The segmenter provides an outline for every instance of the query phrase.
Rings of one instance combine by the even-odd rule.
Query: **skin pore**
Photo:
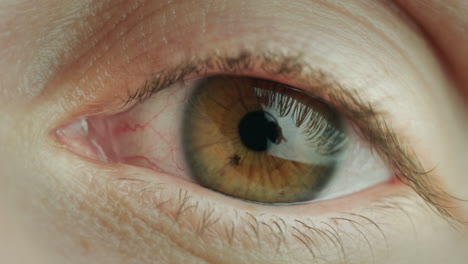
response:
[[[467,193],[468,179],[465,175],[467,170],[468,124],[466,107],[468,80],[468,5],[464,0],[370,1],[297,0],[293,1],[187,1],[122,1],[93,0],[81,1],[7,1],[0,2],[0,69],[0,146],[0,261],[6,263],[464,263],[467,257],[468,239],[464,222],[468,219]],[[122,99],[135,92],[158,72],[216,56],[234,58],[244,49],[252,54],[267,53],[272,57],[299,57],[305,71],[324,72],[345,91],[357,93],[361,100],[383,113],[386,121],[427,173],[422,174],[432,185],[443,189],[445,196],[433,200],[448,212],[446,216],[423,200],[415,190],[404,184],[374,186],[362,192],[339,198],[296,206],[268,206],[249,203],[213,192],[168,174],[131,166],[101,162],[81,157],[69,151],[52,136],[56,128],[80,117],[96,113],[111,115],[122,111]],[[266,71],[254,69],[243,73],[283,82],[307,90],[310,82],[288,76],[273,76]],[[171,124],[171,118],[158,124],[160,129]],[[224,73],[219,69],[211,68],[210,73]]]

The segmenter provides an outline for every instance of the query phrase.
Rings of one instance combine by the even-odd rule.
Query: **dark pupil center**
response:
[[[270,121],[274,118],[271,117],[270,120],[267,117],[269,114],[263,111],[254,111],[246,114],[242,119],[239,124],[239,132],[242,143],[247,147],[252,150],[257,151],[263,151],[267,150],[268,140],[272,142],[276,142],[278,137],[278,126],[274,121]]]

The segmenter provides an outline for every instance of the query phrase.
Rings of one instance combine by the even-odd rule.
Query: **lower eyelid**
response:
[[[360,250],[362,254],[371,257],[374,250],[386,247],[386,234],[377,223],[392,223],[387,217],[398,208],[378,208],[392,197],[398,197],[407,192],[406,188],[389,188],[383,185],[367,190],[366,198],[353,197],[329,202],[278,207],[252,204],[234,200],[217,193],[202,189],[197,186],[184,184],[170,175],[158,175],[158,181],[155,180],[154,173],[139,168],[123,167],[118,170],[119,178],[106,179],[105,187],[109,195],[115,194],[118,210],[122,212],[128,211],[137,221],[131,221],[134,229],[162,232],[186,247],[198,250],[192,241],[203,241],[204,247],[226,247],[233,251],[250,249],[254,254],[265,250],[278,257],[286,253],[313,259],[322,251],[322,257],[338,263],[355,250]],[[212,249],[213,259],[218,251]],[[137,236],[148,236],[147,231]],[[367,240],[372,241],[371,250]],[[344,212],[337,214],[337,210]],[[128,177],[122,175],[133,175]]]

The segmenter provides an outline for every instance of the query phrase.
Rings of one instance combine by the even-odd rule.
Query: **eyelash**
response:
[[[123,108],[127,108],[136,103],[141,102],[176,83],[184,83],[185,81],[217,73],[237,75],[250,75],[254,73],[264,75],[254,77],[260,77],[295,87],[307,87],[307,91],[316,97],[324,99],[348,119],[359,136],[368,142],[371,148],[381,155],[394,172],[396,178],[413,189],[429,204],[435,207],[437,212],[445,218],[456,219],[448,210],[450,200],[456,198],[449,195],[444,190],[433,183],[426,176],[433,170],[425,171],[411,148],[402,137],[393,131],[386,119],[385,113],[376,110],[375,103],[369,103],[361,98],[356,90],[346,89],[336,82],[333,77],[317,69],[308,67],[301,54],[293,56],[273,52],[255,53],[246,50],[242,50],[234,55],[223,55],[217,54],[209,56],[205,59],[193,59],[176,67],[160,71],[156,74],[139,89],[133,92],[128,91],[127,97],[122,99]]]

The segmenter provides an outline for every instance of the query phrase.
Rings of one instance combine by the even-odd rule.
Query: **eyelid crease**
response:
[[[128,96],[123,101],[123,107],[142,101],[177,83],[183,83],[192,76],[199,78],[210,75],[212,71],[220,74],[245,75],[251,73],[255,69],[270,76],[279,77],[299,83],[315,96],[328,98],[332,106],[343,113],[346,118],[351,121],[354,129],[370,144],[371,148],[381,155],[387,164],[393,171],[397,179],[413,189],[427,204],[432,205],[432,209],[454,227],[464,222],[449,211],[455,200],[461,200],[448,193],[432,175],[435,169],[425,170],[412,148],[400,134],[396,133],[387,121],[385,112],[376,110],[375,103],[368,102],[361,98],[356,90],[346,89],[341,85],[329,74],[309,66],[304,60],[302,54],[292,56],[274,52],[253,53],[248,50],[242,50],[235,54],[222,54],[218,53],[212,54],[204,59],[191,59],[175,67],[165,69],[152,75],[140,88],[133,92],[128,92]]]

